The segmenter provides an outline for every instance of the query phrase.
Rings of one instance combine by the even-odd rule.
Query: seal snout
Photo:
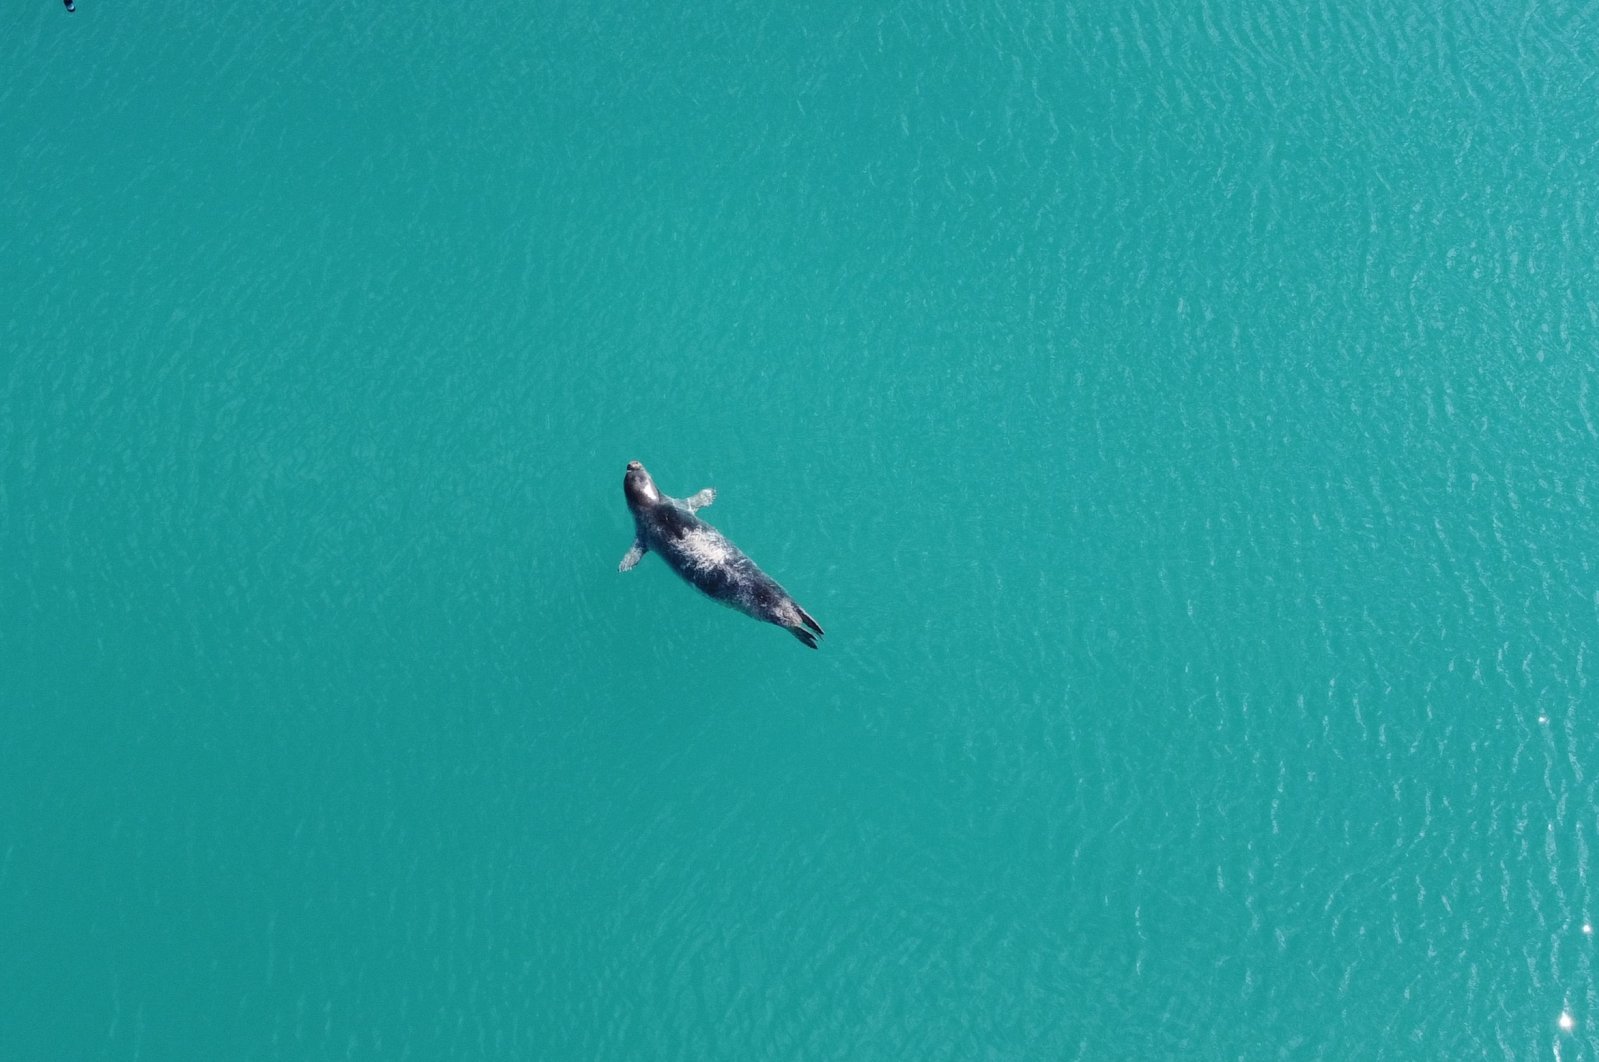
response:
[[[650,475],[641,462],[635,460],[628,463],[624,479],[624,490],[630,506],[645,505],[654,505],[660,501],[660,495]]]

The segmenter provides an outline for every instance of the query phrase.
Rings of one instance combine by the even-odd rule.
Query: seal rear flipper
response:
[[[646,551],[646,547],[641,540],[636,539],[622,559],[618,567],[618,572],[626,572],[632,569],[642,558]]]
[[[798,612],[800,617],[804,624],[817,634],[824,635],[825,631],[821,627],[805,610],[796,603],[795,607]]]
[[[793,627],[785,628],[804,644],[813,650],[818,648],[815,636],[809,631],[797,626]]]

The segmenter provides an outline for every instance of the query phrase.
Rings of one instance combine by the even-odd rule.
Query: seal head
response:
[[[636,512],[640,508],[646,508],[660,503],[661,495],[651,476],[641,463],[635,460],[628,464],[624,479],[624,493],[630,509]]]

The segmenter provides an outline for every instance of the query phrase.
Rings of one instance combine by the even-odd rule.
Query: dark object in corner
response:
[[[67,13],[75,12],[75,0],[63,0]]]

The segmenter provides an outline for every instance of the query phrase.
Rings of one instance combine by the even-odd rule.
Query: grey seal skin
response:
[[[753,561],[713,527],[696,516],[697,510],[711,505],[716,493],[709,487],[684,500],[663,495],[640,461],[629,462],[624,479],[624,495],[635,522],[636,539],[618,566],[621,573],[631,570],[647,552],[657,552],[675,573],[708,596],[751,617],[783,627],[811,649],[817,648],[816,635],[824,634],[822,627],[774,580],[765,574]]]

